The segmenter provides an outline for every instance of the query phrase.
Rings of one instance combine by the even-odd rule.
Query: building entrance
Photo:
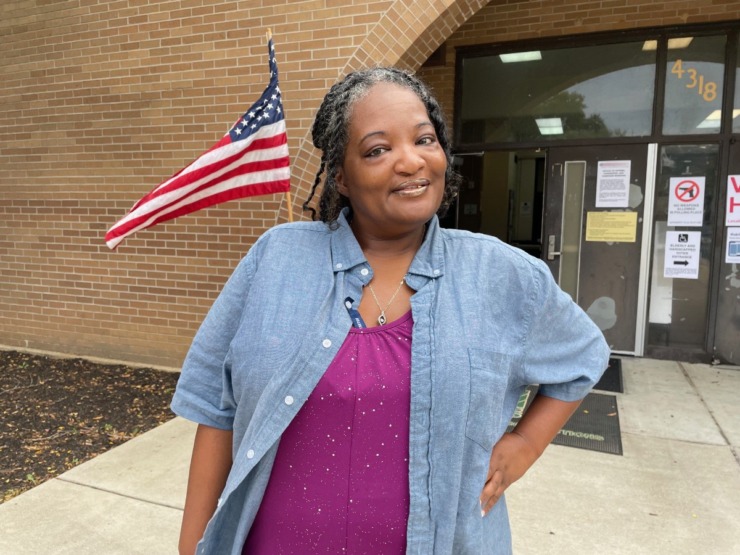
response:
[[[555,147],[548,149],[543,236],[543,257],[562,288],[584,309],[603,332],[613,352],[635,354],[641,351],[642,323],[642,295],[641,270],[644,266],[642,245],[648,150],[646,144],[609,146]]]
[[[600,146],[556,147],[527,150],[478,152],[455,156],[456,169],[463,175],[463,182],[457,202],[442,224],[446,226],[494,235],[504,241],[546,261],[558,283],[591,317],[602,330],[614,353],[641,354],[644,327],[645,271],[647,260],[643,260],[643,228],[648,152],[648,144]],[[603,206],[604,200],[597,201],[597,184],[601,162],[616,162],[624,171],[621,186],[624,200],[622,208]]]

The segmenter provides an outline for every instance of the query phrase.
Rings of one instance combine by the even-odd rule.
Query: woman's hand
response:
[[[525,438],[514,431],[510,433],[505,433],[493,448],[490,460],[486,482],[480,496],[481,516],[485,516],[510,485],[523,476],[526,472],[539,457],[539,453],[529,444]]]
[[[530,406],[511,433],[505,433],[492,449],[487,478],[480,497],[482,516],[485,516],[510,485],[523,476],[528,469],[532,466],[579,405],[581,401],[566,402],[541,395],[537,395]]]

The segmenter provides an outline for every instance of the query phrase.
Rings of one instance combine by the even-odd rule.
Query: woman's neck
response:
[[[391,237],[377,235],[356,229],[354,225],[350,225],[364,254],[373,265],[371,259],[381,260],[388,259],[408,258],[409,264],[422,244],[426,230],[426,226],[423,226],[408,233]]]

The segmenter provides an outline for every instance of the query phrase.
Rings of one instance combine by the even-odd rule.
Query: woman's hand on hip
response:
[[[533,401],[512,432],[503,434],[492,450],[487,478],[480,497],[482,516],[485,516],[510,485],[523,476],[539,457],[579,405],[581,401],[564,401],[538,394]]]
[[[530,445],[526,439],[516,432],[503,434],[492,450],[486,482],[480,495],[481,517],[485,516],[500,498],[509,486],[523,476],[526,472],[539,457],[539,453]]]

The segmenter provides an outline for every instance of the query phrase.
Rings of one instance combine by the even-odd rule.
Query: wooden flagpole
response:
[[[290,189],[285,193],[287,202],[289,222],[293,222],[292,199]],[[272,39],[272,33],[269,27],[266,32],[267,38],[268,41]]]

